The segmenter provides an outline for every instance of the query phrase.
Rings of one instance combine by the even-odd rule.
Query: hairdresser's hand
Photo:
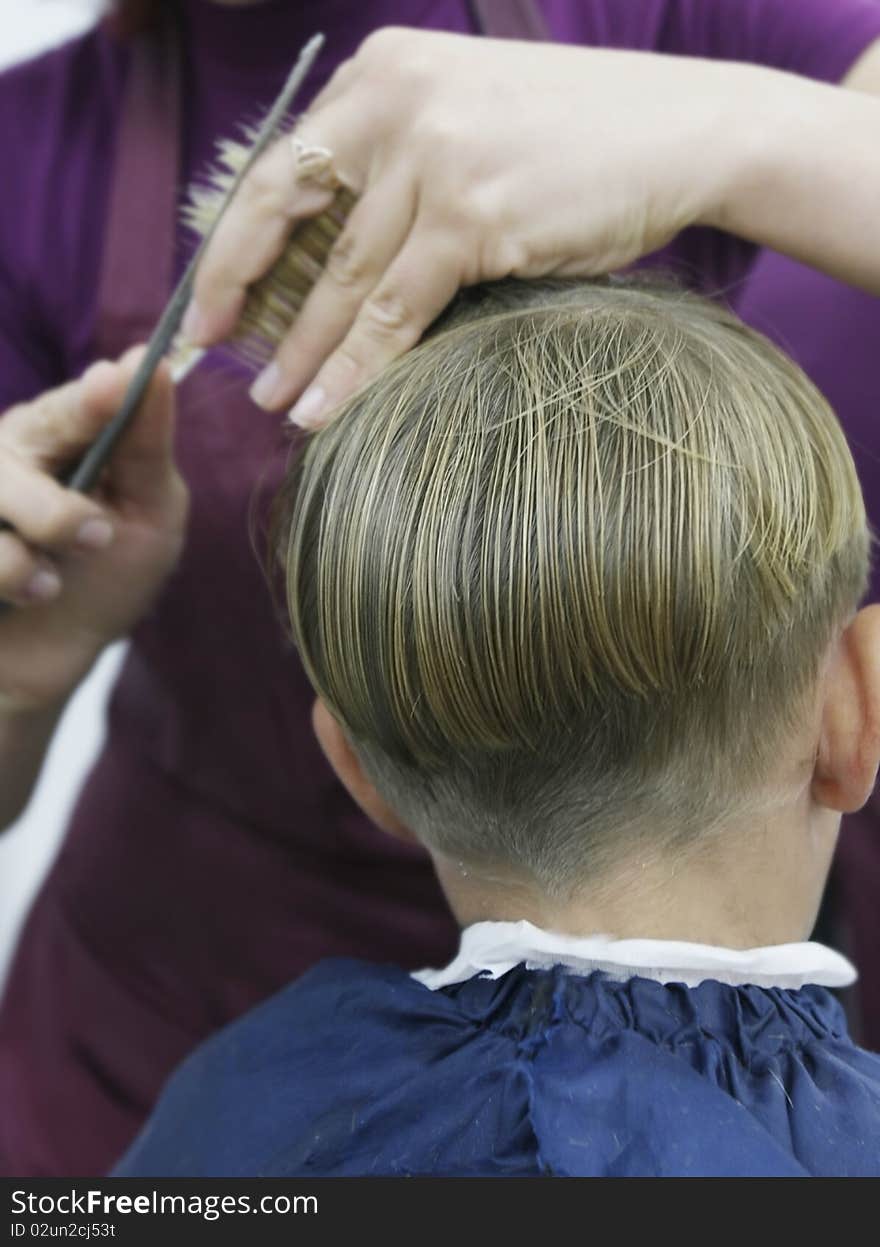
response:
[[[321,92],[299,129],[304,142],[330,148],[339,174],[361,197],[321,279],[254,396],[273,409],[288,403],[312,380],[295,413],[306,426],[320,421],[332,405],[415,343],[460,286],[509,275],[592,274],[615,269],[664,244],[676,231],[704,216],[719,195],[727,167],[719,152],[731,141],[729,126],[741,88],[736,66],[648,54],[537,45],[389,28],[370,37]],[[215,342],[233,330],[247,286],[271,267],[296,219],[326,207],[330,195],[314,186],[296,188],[293,147],[287,138],[264,156],[230,208],[201,264],[187,334],[196,342]]]
[[[0,513],[15,530],[0,532],[0,598],[16,604],[0,616],[0,714],[34,710],[64,700],[108,642],[126,633],[145,611],[177,559],[182,546],[188,494],[172,458],[173,390],[165,369],[156,377],[131,429],[121,441],[96,494],[86,496],[66,490],[54,478],[59,468],[77,457],[116,410],[140,355],[134,350],[118,364],[102,363],[91,366],[83,378],[11,409],[0,417]]]

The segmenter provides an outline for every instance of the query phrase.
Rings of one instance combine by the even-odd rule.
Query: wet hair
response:
[[[375,785],[427,844],[463,862],[504,868],[561,897],[629,851],[638,836],[683,845],[757,801],[814,686],[822,657],[863,594],[869,557],[865,513],[853,462],[837,420],[821,395],[791,361],[722,307],[682,291],[614,281],[507,283],[468,291],[432,335],[344,405],[331,425],[313,437],[280,497],[277,545],[294,637],[313,686],[343,726]]]

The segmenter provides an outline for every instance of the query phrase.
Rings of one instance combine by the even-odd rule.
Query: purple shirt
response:
[[[309,691],[301,670],[284,650],[245,536],[245,502],[270,454],[278,422],[240,401],[231,419],[218,389],[218,411],[182,396],[178,451],[193,492],[193,518],[185,562],[154,613],[139,629],[112,709],[110,742],[86,789],[61,855],[31,914],[12,973],[0,1029],[0,1173],[90,1173],[108,1166],[137,1128],[169,1070],[199,1040],[326,954],[339,953],[418,964],[443,962],[454,943],[453,926],[424,857],[381,836],[349,804],[321,758],[308,724]],[[78,373],[94,356],[101,266],[129,52],[100,30],[0,77],[0,104],[8,171],[0,198],[0,409]],[[317,90],[371,29],[390,23],[463,31],[475,28],[464,0],[271,0],[256,9],[225,9],[201,0],[183,0],[185,85],[181,188],[210,161],[214,141],[263,108],[276,93],[296,50],[317,27],[329,37],[310,87]],[[880,31],[880,7],[871,0],[544,0],[551,36],[560,41],[744,59],[837,81]],[[752,249],[707,230],[694,230],[661,257],[711,289],[736,287],[745,277]],[[794,342],[815,310],[796,302],[782,332]],[[861,403],[850,413],[844,396],[839,409],[845,424],[860,419]],[[149,265],[151,239],[131,239]],[[177,267],[192,242],[180,234]]]

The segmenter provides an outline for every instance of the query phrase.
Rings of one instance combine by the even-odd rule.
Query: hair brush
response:
[[[306,298],[316,282],[356,200],[355,193],[343,187],[336,190],[330,204],[320,214],[296,223],[280,257],[263,277],[249,287],[244,307],[235,330],[223,345],[250,366],[258,368],[268,362],[298,314]],[[202,239],[209,237],[245,167],[251,162],[257,131],[247,131],[245,143],[227,138],[217,143],[217,162],[203,183],[197,183],[190,188],[183,212],[184,222]],[[178,334],[171,349],[170,359],[174,380],[182,380],[204,355],[204,349],[192,347]]]

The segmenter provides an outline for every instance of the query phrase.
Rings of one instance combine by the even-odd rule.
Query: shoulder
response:
[[[176,1076],[180,1082],[258,1074],[272,1077],[279,1073],[300,1080],[306,1067],[328,1067],[349,1054],[352,1030],[356,1028],[360,1045],[384,1040],[389,1027],[397,1027],[426,1010],[443,1012],[444,1000],[429,992],[398,967],[340,958],[323,960],[301,977],[212,1036],[189,1057]]]
[[[551,1050],[543,1054],[533,1070],[532,1123],[543,1165],[557,1176],[629,1177],[806,1176],[807,1172],[788,1148],[763,1127],[744,1104],[678,1054],[665,1049],[634,1029],[591,1047],[589,1059],[574,1069]],[[728,1057],[713,1050],[703,1053],[708,1063]],[[589,1104],[589,1121],[583,1119],[584,1106]]]
[[[26,192],[38,192],[41,199],[30,204],[31,211],[52,213],[59,225],[72,205],[57,196],[78,186],[83,190],[108,167],[112,155],[128,57],[125,49],[98,27],[81,37],[0,73],[0,118],[3,124],[7,158],[13,158],[16,177],[5,181],[3,200],[4,207],[11,197],[20,201]]]
[[[624,984],[595,984],[588,998],[569,993],[570,1016],[550,1036],[533,1063],[532,1119],[541,1161],[552,1172],[565,1176],[874,1176],[879,1171],[873,1141],[880,1124],[880,1059],[857,1048],[848,1037],[840,1005],[825,989],[812,986],[796,990],[734,987],[707,980],[696,988],[633,979]],[[583,1058],[573,1065],[570,1055],[575,1041],[582,1046]],[[589,1123],[583,1121],[583,1106],[589,1105]]]
[[[101,114],[104,107],[117,99],[127,59],[126,50],[98,26],[85,34],[36,57],[17,64],[0,73],[0,105],[6,122],[14,122],[24,130],[8,136],[19,145],[49,130],[69,135],[77,133],[91,114]]]
[[[837,83],[869,44],[880,37],[880,6],[873,0],[766,0],[629,0],[625,5],[616,0],[539,0],[553,38],[568,42],[754,62]]]
[[[0,73],[0,117],[4,138],[4,160],[15,175],[4,178],[0,207],[0,331],[4,340],[23,338],[22,352],[45,351],[51,342],[63,371],[68,330],[87,321],[92,313],[101,256],[108,196],[127,61],[126,51],[98,28],[79,38]]]
[[[452,1000],[421,985],[400,969],[341,959],[324,962],[200,1046],[175,1073],[165,1089],[150,1122],[118,1170],[121,1175],[276,1176],[310,1173],[364,1172],[387,1162],[383,1145],[399,1146],[401,1121],[413,1128],[422,1105],[432,1098],[423,1089],[437,1063],[466,1045],[471,1027]],[[402,1103],[409,1109],[396,1121]]]

